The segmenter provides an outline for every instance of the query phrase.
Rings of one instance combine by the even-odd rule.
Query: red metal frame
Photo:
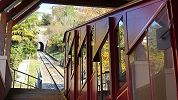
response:
[[[75,100],[95,100],[97,95],[97,90],[95,86],[92,86],[97,83],[96,74],[91,72],[92,62],[94,59],[96,53],[100,48],[103,43],[104,38],[107,34],[109,35],[110,51],[110,60],[111,72],[110,76],[111,86],[110,97],[106,99],[115,100],[131,100],[133,99],[132,86],[132,81],[129,62],[129,55],[140,41],[140,37],[141,39],[145,35],[145,31],[152,21],[158,14],[162,9],[163,7],[167,6],[168,10],[169,17],[171,21],[171,29],[172,33],[173,33],[171,37],[172,39],[173,52],[174,56],[174,60],[176,76],[177,85],[178,87],[178,69],[177,42],[177,36],[175,32],[177,32],[178,28],[174,28],[178,26],[177,24],[177,20],[174,16],[177,16],[177,12],[175,15],[175,4],[173,5],[171,1],[167,0],[150,0],[152,1],[147,1],[137,2],[131,3],[126,6],[119,8],[114,11],[102,16],[92,20],[86,23],[75,28],[73,28],[67,31],[68,32],[75,30],[79,30],[80,31],[85,28],[87,30],[80,33],[78,33],[83,35],[79,35],[81,39],[83,39],[86,35],[87,47],[87,81],[83,88],[78,92],[75,89],[74,91],[80,94],[75,94]],[[116,32],[115,28],[116,28],[118,20],[120,20],[121,17],[123,17],[125,38],[125,48],[127,53],[126,58],[126,62],[127,68],[126,66],[127,74],[127,81],[122,87],[118,88],[118,81],[116,81],[118,78],[117,74],[118,68],[117,69],[118,63],[117,61],[118,51],[116,47],[117,43]],[[129,22],[129,16],[133,14],[128,15],[130,12],[137,13],[139,13],[139,11],[147,11],[149,15],[141,16],[144,18],[145,16],[145,18],[149,16],[150,17],[143,21],[145,21],[143,25],[139,31],[138,34],[133,34],[129,35],[130,33],[129,28],[130,30],[131,26],[128,26]],[[91,40],[91,33],[92,29],[90,29],[94,26],[96,42],[95,43],[94,49],[95,49],[94,53],[92,53]],[[82,40],[77,44],[76,48],[78,48],[77,52],[76,53],[78,54],[80,50],[83,40]],[[131,35],[135,35],[134,40],[129,43]],[[80,72],[77,63],[76,68],[76,73]],[[150,8],[156,9],[154,11],[150,11]],[[75,82],[75,86],[77,87],[79,83]],[[80,79],[80,77],[78,77],[74,79]],[[107,25],[109,26],[109,29],[107,29]],[[76,61],[78,61],[77,56],[76,57]],[[172,19],[176,20],[176,21],[173,21]],[[140,27],[139,25],[135,27]],[[142,15],[144,14],[143,12]],[[64,37],[67,38],[69,37]]]
[[[91,39],[91,35],[92,29],[91,31],[91,26],[87,25],[86,28],[86,39],[87,43],[86,41],[87,45],[87,99],[90,100],[91,97],[90,96],[91,91],[90,93],[91,84],[90,86],[91,74],[92,60],[92,54]]]
[[[176,9],[177,9],[178,4],[176,0],[168,0],[167,3],[168,12],[170,21],[171,21],[171,29],[172,33],[173,33],[171,37],[172,39],[172,45],[174,49],[173,48],[174,59],[175,63],[174,61],[175,67],[176,80],[177,88],[177,93],[178,91],[178,33],[177,35],[178,29],[178,21],[177,17],[178,19],[178,14]],[[177,96],[178,98],[178,95]]]

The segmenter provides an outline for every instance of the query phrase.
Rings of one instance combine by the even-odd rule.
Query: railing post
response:
[[[13,89],[15,85],[15,69],[14,71],[13,82]]]
[[[28,89],[29,85],[29,74],[28,76],[28,80],[27,85],[28,83],[27,87]]]
[[[20,83],[20,89],[22,84],[23,83]]]

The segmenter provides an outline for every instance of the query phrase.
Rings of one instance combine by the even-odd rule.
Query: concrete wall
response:
[[[12,79],[12,77],[10,71],[9,65],[7,63],[7,57],[5,56],[0,56],[0,100],[4,100],[5,97],[9,91],[11,87]]]

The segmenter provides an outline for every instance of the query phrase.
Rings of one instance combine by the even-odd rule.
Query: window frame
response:
[[[83,64],[84,66],[83,52],[84,45],[87,45],[86,37],[85,37],[81,47],[80,49],[79,56],[80,54],[80,59],[79,59],[81,64],[80,65],[80,82],[81,86],[80,84],[82,90],[83,88],[87,82],[87,47],[86,50],[86,55],[85,53],[86,57],[86,60],[85,58],[86,62],[85,67],[86,73],[85,74],[86,78],[84,80],[84,76],[83,73],[84,69]]]
[[[148,50],[147,48],[148,56],[147,54],[148,58],[147,60],[149,65],[148,64],[150,71],[151,69],[150,62],[150,58],[149,58],[150,56],[149,51],[150,53],[150,48],[149,44],[148,35],[151,33],[148,33],[148,30],[149,28],[156,18],[157,17],[161,15],[158,15],[162,13],[161,12],[165,9],[166,9],[167,17],[169,28],[170,34],[169,32],[170,36],[170,40],[172,51],[173,54],[173,51],[172,39],[171,35],[172,31],[171,30],[171,22],[169,16],[169,14],[167,10],[168,10],[167,6],[162,6],[164,7],[160,8],[159,12],[153,17],[147,26],[142,34],[135,43],[134,43],[132,48],[128,50],[127,54],[128,56],[132,55],[132,54],[137,46],[138,46],[138,44],[142,42],[144,37],[147,37],[147,46]],[[150,88],[151,98],[154,98],[153,89],[154,85],[153,87],[152,76],[151,74],[153,73],[149,73],[150,83],[151,88],[150,86]],[[132,96],[134,99],[134,92],[132,89]],[[131,87],[133,87],[133,82],[132,82],[131,83]],[[172,58],[173,59],[173,63],[176,61],[174,60],[176,59]],[[130,63],[129,61],[129,68],[131,68]],[[131,79],[131,82],[133,79],[133,77],[129,78]]]
[[[110,52],[109,48],[110,50],[109,45],[109,37],[108,32],[103,40],[101,45],[97,52],[97,55],[96,53],[95,58],[96,58],[98,59],[94,59],[98,61],[93,61],[93,63],[96,63],[97,69],[97,95],[99,91],[98,88],[98,77],[100,79],[100,90],[101,94],[102,98],[101,96],[102,100],[104,100],[103,96],[104,96],[103,90],[104,92],[103,87],[103,79],[102,66],[103,68],[102,60],[103,62],[102,57],[102,53],[101,55],[103,47],[105,44],[107,40],[108,42],[108,52]],[[111,79],[110,75],[111,71],[109,71],[109,80],[111,83]],[[109,89],[109,95],[106,96],[109,96],[110,94],[111,86],[107,89]],[[100,75],[98,76],[98,67],[100,70],[99,69],[100,73],[99,71]],[[109,63],[109,67],[112,67],[110,65]],[[110,60],[110,57],[109,58]]]
[[[125,43],[126,45],[125,38],[126,35],[125,28],[124,16],[121,16],[118,21],[116,25],[116,28],[115,28],[117,36],[117,43],[118,55],[118,59],[117,57],[118,61],[119,61],[117,66],[118,66],[117,75],[116,79],[117,77],[117,81],[118,87],[117,88],[119,89],[125,85],[126,83],[127,85],[127,78],[126,80],[127,74],[127,70],[126,66],[127,68],[126,57],[126,48]],[[120,20],[123,24],[123,39],[125,52],[124,57],[123,57],[125,61],[125,69],[126,67],[124,78],[125,80],[124,81],[120,79],[122,74],[121,71],[122,71],[121,58],[122,58],[120,46],[121,45],[120,42],[121,44],[120,29],[120,24],[119,26],[120,22]]]

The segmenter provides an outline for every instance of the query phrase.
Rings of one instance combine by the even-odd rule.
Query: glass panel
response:
[[[92,50],[92,54],[95,54],[93,53],[94,49],[95,39],[94,27],[92,27],[91,38],[91,44]],[[92,73],[96,72],[96,68],[94,68],[94,65],[92,65],[91,70]]]
[[[167,10],[164,8],[160,13],[155,19],[148,29],[148,34],[149,52],[149,56],[151,71],[152,85],[154,96],[154,100],[177,100],[176,93],[175,72],[174,74],[174,67],[172,53],[171,45],[170,40],[169,22],[168,19]]]
[[[82,54],[81,57],[82,55],[82,82],[83,80],[82,84],[84,84],[85,80],[86,82],[87,72],[87,64],[86,60],[87,54],[86,46],[86,42],[85,42],[82,47],[82,52],[81,50]]]
[[[66,44],[65,42],[66,46],[66,64],[68,62],[69,58],[69,41],[70,40],[66,39]]]
[[[110,64],[109,60],[110,62],[109,55],[109,44],[108,39],[107,39],[101,50],[101,61],[102,75],[102,88],[103,92],[102,90],[103,95],[103,99],[105,100],[106,98],[106,96],[108,96],[110,92],[110,79],[109,75],[110,71]]]
[[[79,61],[80,73],[80,79],[81,85],[80,85],[82,89],[83,80],[83,76],[82,69],[83,71],[82,67],[83,69],[82,65],[83,67],[82,63],[83,65],[82,60],[81,53],[80,51],[79,57]]]
[[[101,90],[102,92],[101,79],[101,69],[100,62],[94,62],[94,65],[97,65],[94,67],[97,67],[97,81],[98,91],[97,96],[98,94],[98,100],[102,100],[102,94]]]
[[[119,56],[119,86],[121,87],[126,81],[126,67],[125,56],[125,52],[124,37],[124,25],[122,17],[118,24],[119,31],[118,34],[118,42]]]
[[[95,38],[94,27],[92,27],[92,31],[91,36],[92,34],[91,40],[91,44],[93,48],[95,43]]]
[[[137,46],[131,55],[129,56],[130,60],[130,65],[132,74],[132,78],[133,92],[134,100],[151,100],[150,85],[149,69],[148,58],[148,53],[147,49],[148,51],[147,44],[147,38],[145,37],[140,44],[137,45]]]
[[[74,50],[74,44],[72,47],[72,59],[71,70],[71,74],[73,74],[74,68],[74,62],[75,64],[74,57],[75,57]]]

